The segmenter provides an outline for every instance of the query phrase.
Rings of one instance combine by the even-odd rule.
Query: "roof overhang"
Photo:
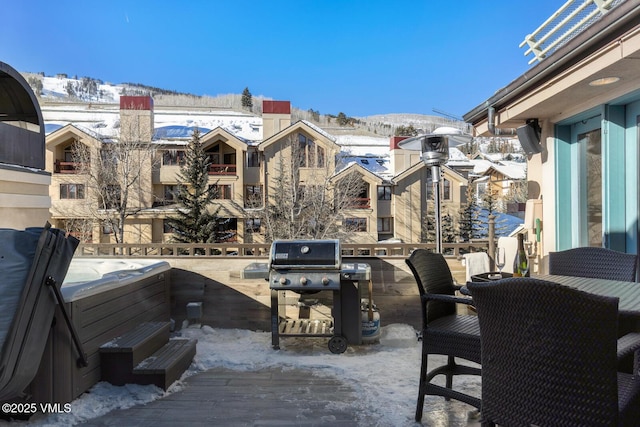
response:
[[[464,120],[474,126],[476,135],[489,135],[488,111],[492,107],[495,111],[495,128],[515,128],[524,124],[527,119],[535,118],[542,122],[548,120],[555,123],[602,104],[622,102],[624,97],[636,91],[640,92],[640,4],[634,1],[626,1],[613,9],[547,58],[543,60],[483,103],[464,115]],[[620,77],[617,83],[605,86],[589,86],[590,81],[611,76]]]

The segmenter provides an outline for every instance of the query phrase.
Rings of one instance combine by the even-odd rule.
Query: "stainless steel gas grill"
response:
[[[278,349],[280,336],[315,337],[330,337],[328,345],[331,353],[343,353],[349,344],[361,344],[360,300],[358,280],[370,280],[370,267],[365,264],[350,264],[346,270],[342,272],[340,244],[338,240],[277,240],[272,243],[269,262],[269,274],[268,279],[271,292],[271,313],[272,345],[274,349]],[[279,309],[286,297],[287,291],[302,295],[317,293],[323,291],[332,291],[331,319],[314,319],[292,318],[280,315]]]

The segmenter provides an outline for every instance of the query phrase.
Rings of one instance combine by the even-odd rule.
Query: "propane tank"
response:
[[[374,303],[368,299],[361,299],[361,311],[362,333],[362,343],[371,343],[378,342],[381,334],[380,325],[380,315]]]

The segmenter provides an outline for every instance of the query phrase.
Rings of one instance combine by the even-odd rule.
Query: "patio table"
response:
[[[636,282],[632,282],[571,276],[551,275],[534,275],[535,278],[552,282],[590,293],[599,295],[619,298],[619,311],[621,315],[629,316],[640,319],[640,283]],[[470,292],[464,286],[460,292],[466,295],[470,295]]]
[[[568,276],[550,275],[536,275],[535,277],[539,279],[554,282],[590,293],[599,295],[619,298],[619,314],[640,317],[640,283],[623,281]]]

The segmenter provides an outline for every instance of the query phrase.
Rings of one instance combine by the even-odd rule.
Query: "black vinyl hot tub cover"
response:
[[[51,228],[48,223],[43,227],[28,228],[24,230],[0,229],[0,402],[19,397],[36,375],[44,351],[54,314],[57,301],[54,293],[47,282],[50,277],[59,291],[79,241],[62,230]]]

